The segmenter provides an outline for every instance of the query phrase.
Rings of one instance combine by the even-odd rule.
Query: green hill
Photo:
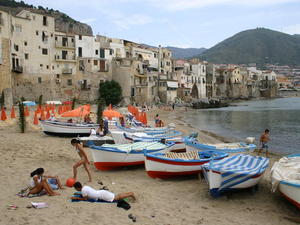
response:
[[[188,59],[193,57],[202,53],[207,49],[203,48],[181,48],[169,46],[165,47],[171,51],[172,51],[172,57],[176,59]]]
[[[292,35],[263,28],[254,29],[243,31],[223,41],[196,57],[215,63],[238,64],[256,63],[259,65],[263,65],[267,63],[282,65],[300,65],[300,35]]]

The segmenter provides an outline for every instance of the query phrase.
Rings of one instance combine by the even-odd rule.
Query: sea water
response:
[[[282,98],[267,100],[248,101],[236,103],[233,106],[215,109],[203,109],[191,111],[184,114],[184,120],[192,126],[201,130],[206,130],[225,137],[238,141],[244,141],[246,137],[255,137],[256,141],[256,144],[259,144],[259,138],[265,129],[269,129],[271,141],[270,141],[269,146],[270,150],[279,153],[287,154],[294,153],[300,153],[300,98],[294,97],[296,98]]]

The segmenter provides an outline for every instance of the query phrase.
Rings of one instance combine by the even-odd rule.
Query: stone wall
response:
[[[3,38],[0,37],[1,53],[1,60],[2,62],[0,64],[0,94],[4,91],[5,100],[5,104],[7,107],[12,105],[13,101],[12,89],[12,85],[10,59],[9,52],[10,54],[10,46],[9,39]]]

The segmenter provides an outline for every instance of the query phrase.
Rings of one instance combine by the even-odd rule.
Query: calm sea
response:
[[[184,120],[192,126],[202,130],[207,130],[216,134],[233,139],[237,141],[242,141],[247,137],[255,137],[258,145],[259,137],[263,131],[268,128],[270,131],[270,149],[278,153],[282,153],[286,154],[291,153],[300,153],[300,98],[294,97],[296,98],[284,98],[268,100],[250,101],[242,102],[234,104],[236,106],[224,107],[226,108],[197,110],[184,115]]]

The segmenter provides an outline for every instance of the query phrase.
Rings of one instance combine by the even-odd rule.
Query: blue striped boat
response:
[[[183,140],[186,145],[187,152],[188,151],[192,151],[199,150],[197,151],[207,150],[211,150],[222,151],[230,154],[231,153],[239,153],[243,152],[252,151],[256,148],[256,145],[254,144],[247,144],[243,142],[231,143],[210,144],[205,144],[198,142],[198,140],[196,138],[192,137],[188,136],[190,137],[184,137],[184,139]]]
[[[240,189],[253,187],[257,185],[263,174],[267,168],[269,164],[269,159],[263,157],[259,157],[242,154],[238,154],[233,156],[225,158],[221,160],[216,161],[212,160],[210,162],[203,165],[202,166],[205,178],[209,186],[210,193],[214,197],[220,196],[223,192]]]

